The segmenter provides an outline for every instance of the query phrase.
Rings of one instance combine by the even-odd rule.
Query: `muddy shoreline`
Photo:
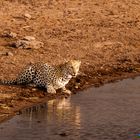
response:
[[[27,108],[28,108],[37,104],[41,104],[50,100],[57,98],[69,98],[69,96],[58,91],[59,92],[55,95],[48,95],[41,91],[40,89],[36,89],[38,93],[41,92],[39,96],[35,94],[37,94],[37,93],[33,93],[30,97],[22,97],[25,95],[16,95],[18,96],[22,96],[18,99],[10,98],[4,100],[4,104],[7,104],[7,107],[1,108],[2,110],[0,112],[0,122],[6,121],[6,120],[11,118],[12,116],[20,114],[20,110]],[[79,92],[77,91],[80,91],[90,87],[99,87],[104,85],[105,84],[113,82],[117,82],[117,81],[129,78],[134,78],[138,76],[140,76],[140,73],[121,73],[123,74],[119,74],[119,76],[115,75],[114,77],[112,76],[105,76],[100,79],[96,80],[96,83],[93,79],[91,79],[84,81],[84,79],[82,79],[82,84],[84,85],[79,85],[78,89],[75,88],[71,86],[70,85],[69,83],[68,88],[72,90],[73,92],[72,96],[73,96]],[[75,81],[74,79],[71,83],[71,85],[75,86],[74,85]],[[12,102],[13,101],[14,101],[15,99],[14,106]],[[32,90],[32,88],[29,89]],[[92,82],[94,81],[94,83]],[[20,88],[19,86],[18,88]],[[11,106],[13,107],[10,107]]]

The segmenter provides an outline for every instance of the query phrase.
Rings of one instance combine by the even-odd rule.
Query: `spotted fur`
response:
[[[44,87],[46,88],[48,93],[56,93],[56,90],[60,88],[64,91],[64,92],[69,93],[71,92],[65,88],[65,86],[69,81],[72,77],[76,77],[76,76],[78,73],[81,62],[82,61],[76,60],[73,60],[66,62],[63,64],[61,64],[56,66],[52,66],[46,63],[37,63],[26,66],[21,73],[20,72],[16,79],[12,80],[0,80],[0,84],[17,85],[21,85],[34,84],[38,87]]]

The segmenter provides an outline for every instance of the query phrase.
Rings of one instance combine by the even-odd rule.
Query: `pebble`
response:
[[[31,36],[26,36],[22,39],[29,41],[35,40],[35,37]]]
[[[36,88],[32,88],[32,91],[37,91],[37,89]]]
[[[6,55],[6,52],[0,52],[0,55]]]
[[[67,136],[68,135],[64,132],[60,133],[59,135],[63,137]]]
[[[13,53],[9,51],[10,52],[0,52],[0,55],[7,56],[14,56],[14,54]]]
[[[25,29],[24,30],[29,32],[33,31],[33,28],[30,26],[25,26],[21,28]]]
[[[24,38],[19,40],[15,42],[13,46],[17,48],[28,49],[38,49],[44,46],[44,43],[39,41],[35,40],[35,37],[29,36],[25,36]]]
[[[77,84],[75,87],[75,89],[78,89],[79,88]]]
[[[31,19],[32,17],[30,14],[26,13],[24,15],[25,18]]]
[[[4,37],[15,38],[17,37],[17,34],[13,32],[9,31],[3,31],[5,32],[1,35]]]
[[[11,52],[6,52],[6,55],[9,56],[13,56],[15,55]]]
[[[17,36],[17,34],[13,32],[10,32],[9,35],[11,38],[16,38]]]
[[[28,41],[23,40],[19,40],[15,42],[14,41],[13,46],[16,48],[23,48],[27,46],[28,45]]]

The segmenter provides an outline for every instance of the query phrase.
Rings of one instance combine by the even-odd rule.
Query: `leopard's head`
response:
[[[79,71],[80,65],[81,65],[81,61],[79,60],[71,60],[67,62],[67,64],[71,72],[72,77],[76,77]]]

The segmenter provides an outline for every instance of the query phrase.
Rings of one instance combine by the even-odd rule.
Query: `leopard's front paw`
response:
[[[63,92],[69,95],[73,94],[72,93],[71,91],[65,88],[63,88],[62,91]]]
[[[47,89],[47,93],[54,94],[56,94],[56,90],[52,87],[54,86],[48,86]]]

